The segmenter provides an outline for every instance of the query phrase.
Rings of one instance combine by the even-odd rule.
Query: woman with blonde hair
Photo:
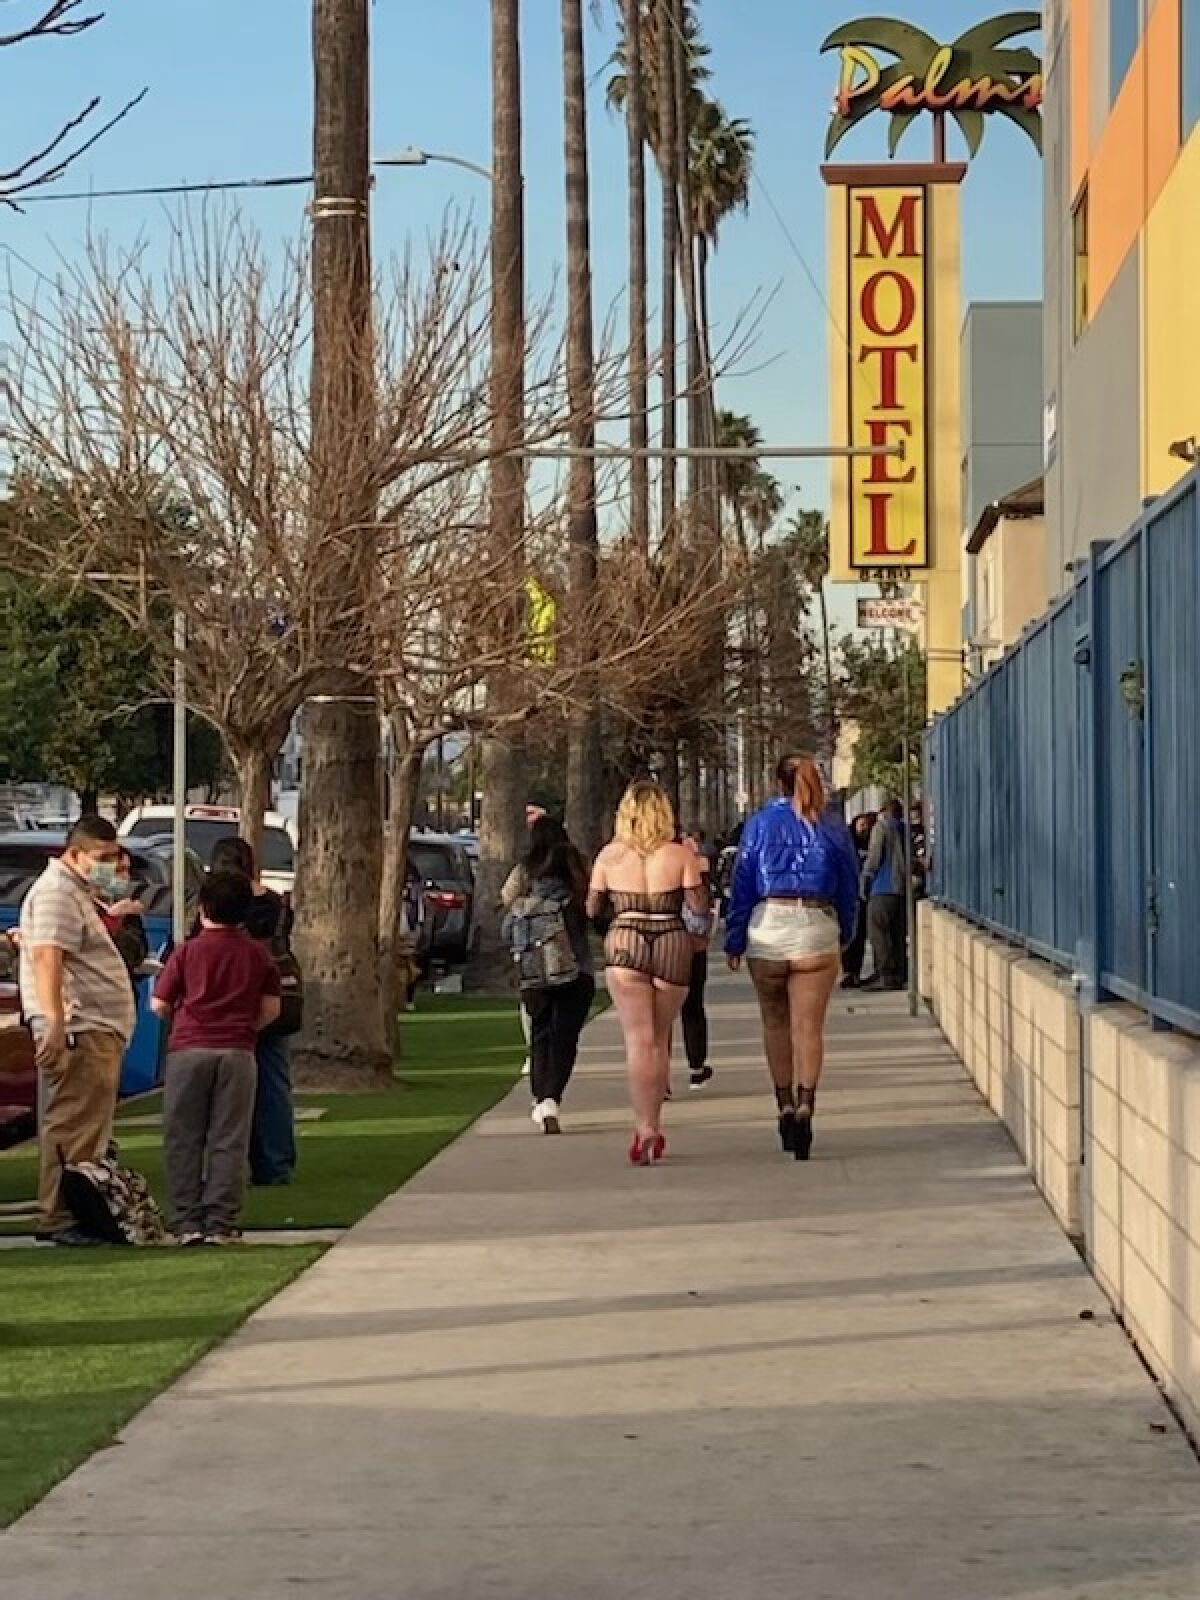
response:
[[[594,866],[588,902],[589,917],[607,926],[605,949],[608,988],[622,1024],[635,1129],[628,1159],[635,1165],[655,1165],[667,1152],[661,1122],[668,1087],[671,1031],[687,996],[696,941],[710,930],[709,898],[695,850],[676,842],[676,820],[671,803],[659,785],[646,779],[632,783],[618,806],[614,840],[600,852]]]
[[[830,997],[840,969],[840,951],[853,940],[858,911],[859,875],[856,853],[843,820],[826,816],[823,782],[814,761],[789,755],[776,768],[780,795],[747,822],[734,868],[725,947],[729,968],[737,972],[746,956],[759,1001],[768,1067],[773,1081],[783,1149],[804,1162],[811,1154],[816,1093],[823,1067],[825,1020]]]

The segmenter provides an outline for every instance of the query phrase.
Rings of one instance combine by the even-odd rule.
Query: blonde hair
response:
[[[616,815],[615,834],[618,841],[630,846],[643,856],[649,856],[664,845],[673,842],[676,836],[676,818],[669,798],[658,784],[649,780],[637,780],[628,787],[621,801]]]
[[[809,821],[815,823],[820,819],[825,807],[825,793],[821,774],[815,762],[805,757],[793,755],[784,757],[778,764],[776,775],[783,793],[793,800],[802,815]]]

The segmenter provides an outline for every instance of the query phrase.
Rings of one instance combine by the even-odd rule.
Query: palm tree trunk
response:
[[[657,0],[658,70],[658,158],[662,196],[662,350],[661,354],[662,444],[665,452],[661,480],[661,539],[665,542],[673,537],[677,502],[677,471],[673,452],[678,443],[677,424],[678,377],[676,344],[677,322],[677,264],[679,233],[678,198],[676,188],[676,132],[675,51],[671,46],[674,0]]]
[[[356,616],[374,591],[377,550],[370,533],[377,512],[365,444],[374,430],[371,334],[369,0],[313,0],[314,111],[313,336],[311,399],[313,538],[347,553],[324,574],[330,592],[345,597],[344,615]],[[297,1081],[345,1087],[391,1084],[391,1068],[376,945],[382,845],[380,734],[372,681],[349,670],[328,675],[320,701],[307,707],[301,821],[304,844],[297,884],[297,951],[306,979],[305,1029],[292,1061]],[[355,640],[338,635],[340,611],[327,618],[329,647],[352,651]]]
[[[819,583],[819,593],[827,703],[826,716],[829,764],[831,768],[837,752],[838,728],[835,700],[835,690],[831,634],[825,581]]]
[[[590,226],[590,195],[585,60],[582,0],[562,0],[567,262],[567,377],[571,446],[588,450],[595,445],[594,346]],[[590,659],[589,620],[597,579],[596,471],[593,458],[572,460],[568,486],[570,566],[574,645],[581,667]],[[589,859],[599,847],[599,783],[601,774],[599,728],[594,706],[577,694],[568,719],[566,814],[568,830]]]
[[[496,570],[503,572],[512,596],[512,642],[516,649],[523,634],[523,590],[524,463],[522,458],[525,370],[524,287],[524,203],[521,140],[520,0],[492,0],[493,166],[491,248],[492,326],[491,402],[493,459],[490,482],[490,533]],[[510,983],[511,962],[500,938],[500,887],[523,847],[525,831],[521,739],[514,720],[501,735],[494,731],[483,741],[481,764],[482,801],[477,940],[470,980],[479,987]],[[488,717],[502,716],[514,706],[514,685],[501,670],[488,682]]]
[[[649,440],[648,355],[648,296],[644,78],[643,73],[641,0],[623,0],[624,23],[628,60],[627,66],[628,90],[626,112],[629,206],[629,317],[630,445],[634,452],[647,450]],[[648,458],[635,454],[631,467],[631,532],[635,550],[648,557],[650,545],[650,483]]]

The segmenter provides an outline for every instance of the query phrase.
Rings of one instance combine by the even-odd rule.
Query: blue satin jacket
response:
[[[745,954],[750,917],[756,905],[767,898],[807,898],[828,900],[837,911],[843,946],[852,940],[858,915],[859,867],[850,832],[841,818],[827,814],[815,825],[799,817],[789,799],[780,798],[761,809],[746,824],[732,878],[731,897],[726,922],[725,952],[736,957]]]

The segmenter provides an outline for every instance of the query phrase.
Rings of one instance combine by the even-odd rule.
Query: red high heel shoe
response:
[[[660,1132],[644,1139],[636,1131],[628,1153],[630,1163],[636,1166],[651,1166],[661,1161],[666,1156],[667,1146],[665,1135]]]

